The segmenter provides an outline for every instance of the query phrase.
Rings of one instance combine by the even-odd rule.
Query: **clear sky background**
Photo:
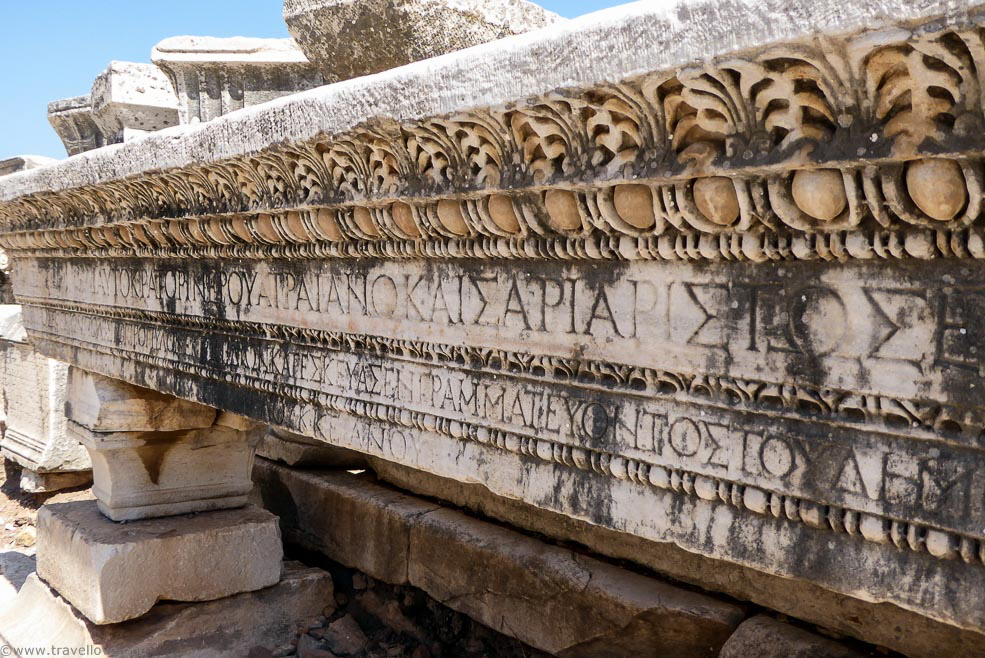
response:
[[[61,142],[46,120],[47,102],[87,93],[94,79],[113,60],[149,62],[151,47],[166,37],[181,35],[284,37],[289,35],[281,16],[283,0],[0,0],[0,159],[14,155],[31,154],[61,158],[66,156]],[[572,17],[624,3],[629,0],[542,0],[537,3],[566,17]]]

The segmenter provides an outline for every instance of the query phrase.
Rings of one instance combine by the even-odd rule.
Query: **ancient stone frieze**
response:
[[[317,421],[292,415],[307,405],[393,425],[389,432],[425,430],[581,470],[689,495],[878,543],[978,565],[982,562],[985,480],[977,474],[985,425],[979,360],[966,358],[985,345],[973,290],[976,274],[958,262],[922,263],[902,272],[887,265],[855,264],[832,270],[807,263],[773,267],[768,271],[739,264],[711,274],[687,264],[628,264],[600,279],[566,264],[516,269],[499,264],[407,264],[339,261],[301,267],[291,262],[107,261],[30,260],[18,273],[17,288],[43,349],[87,368],[136,376],[146,385],[199,399],[226,408],[247,403],[249,414],[312,435]],[[434,337],[441,343],[407,339],[411,335]],[[516,350],[514,335],[523,336],[525,351]]]
[[[538,98],[406,123],[364,125],[351,133],[269,148],[253,155],[122,179],[110,184],[26,196],[0,204],[0,219],[9,227],[3,243],[23,247],[115,246],[131,250],[186,246],[327,244],[335,254],[349,253],[353,243],[373,253],[404,250],[440,254],[442,245],[466,251],[480,243],[534,257],[548,248],[527,248],[529,240],[574,242],[590,253],[603,235],[622,239],[607,250],[610,257],[752,259],[985,256],[980,226],[983,116],[979,75],[983,37],[978,28],[940,30],[932,25],[774,46],[589,89],[563,89]],[[32,233],[40,229],[69,229],[64,235]],[[178,226],[161,220],[184,218]]]
[[[78,366],[449,478],[481,483],[495,493],[605,527],[819,585],[867,601],[886,601],[963,628],[985,631],[985,387],[985,287],[974,259],[985,256],[983,224],[985,12],[974,2],[952,7],[863,3],[833,24],[823,2],[794,10],[771,0],[736,11],[732,21],[703,23],[712,5],[692,2],[679,22],[702,30],[658,32],[666,10],[644,3],[563,27],[280,99],[196,126],[185,126],[0,182],[0,244],[17,260],[13,282],[32,341],[44,353]],[[506,65],[535,60],[538,75]],[[748,14],[764,36],[746,34]]]

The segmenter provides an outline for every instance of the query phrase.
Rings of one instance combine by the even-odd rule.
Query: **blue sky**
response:
[[[180,35],[283,37],[289,35],[281,17],[282,0],[57,0],[0,0],[0,119],[0,159],[13,155],[30,154],[65,157],[64,149],[45,118],[48,101],[87,93],[94,79],[111,60],[147,62],[153,45],[166,37]],[[539,4],[564,16],[572,17],[624,3],[628,0],[542,0]]]

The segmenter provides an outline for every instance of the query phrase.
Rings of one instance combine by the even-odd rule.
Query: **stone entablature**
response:
[[[494,256],[677,260],[824,260],[985,255],[978,218],[981,182],[975,142],[983,120],[973,62],[973,16],[965,16],[966,28],[924,29],[918,37],[896,28],[826,41],[825,46],[794,42],[659,73],[639,75],[600,87],[565,88],[537,98],[406,121],[399,116],[422,105],[447,105],[454,91],[433,100],[415,96],[437,82],[448,88],[468,56],[366,82],[360,93],[388,99],[370,109],[350,97],[351,83],[300,97],[271,110],[188,135],[175,150],[166,137],[114,155],[112,190],[90,186],[107,177],[102,169],[81,165],[53,169],[27,186],[6,185],[0,215],[12,233],[3,239],[21,249],[84,245],[84,249],[121,246],[126,253],[171,246],[214,249],[261,242],[320,246],[320,255],[467,253]],[[195,218],[187,232],[146,219]],[[544,38],[508,54],[516,58],[552,44]],[[161,173],[141,173],[141,154],[150,154]],[[308,132],[334,132],[332,138],[301,139]],[[266,117],[292,116],[272,130]],[[136,217],[142,221],[122,232],[115,226]],[[406,100],[390,94],[416,85]],[[85,229],[47,235],[37,229]],[[473,57],[500,63],[480,49]],[[257,138],[278,144],[257,149]],[[244,155],[227,159],[227,152],[242,149]],[[795,98],[797,109],[778,109]]]
[[[985,631],[985,480],[980,469],[985,421],[983,291],[974,258],[985,255],[981,221],[981,6],[965,2],[941,18],[932,7],[769,3],[754,7],[691,3],[688,18],[638,4],[544,32],[308,92],[214,122],[139,139],[113,150],[0,182],[0,242],[17,260],[15,287],[37,347],[74,364],[453,479],[481,482],[497,493],[609,528],[875,601],[886,601],[964,628]]]
[[[152,61],[170,76],[179,100],[180,122],[184,124],[210,120],[233,111],[325,84],[326,80],[310,63],[292,39],[225,38],[183,36],[169,38],[157,44],[152,51]]]

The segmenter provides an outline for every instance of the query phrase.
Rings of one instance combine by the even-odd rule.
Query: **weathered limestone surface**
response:
[[[15,281],[31,339],[44,353],[86,368],[457,481],[481,483],[495,494],[600,527],[874,603],[886,602],[964,630],[985,631],[985,476],[980,468],[985,427],[982,204],[985,119],[980,38],[985,6],[977,2],[765,2],[752,5],[699,1],[671,5],[640,3],[372,76],[315,89],[196,126],[181,127],[0,181],[0,243],[16,259]]]
[[[466,3],[447,0],[284,0],[284,18],[291,33],[307,56],[330,81],[345,80],[390,69],[421,60],[543,27],[563,19],[527,0],[476,0]]]
[[[211,427],[216,421],[216,410],[208,406],[185,400],[77,368],[73,368],[69,371],[66,414],[72,421],[94,432],[169,432]]]
[[[113,61],[94,81],[90,96],[92,119],[108,143],[121,143],[147,132],[155,131],[179,124],[177,98],[168,78],[160,69],[152,64]]]
[[[540,541],[378,485],[370,479],[341,472],[303,472],[259,460],[257,479],[264,500],[279,517],[289,536],[337,560],[387,582],[413,585],[486,625],[540,649],[559,656],[638,655],[642,651],[663,655],[714,656],[744,616],[741,607],[683,590]]]
[[[255,507],[198,514],[193,517],[175,517],[118,524],[106,519],[97,508],[94,500],[44,505],[38,512],[37,574],[94,624],[111,624],[145,615],[159,600],[182,601],[206,601],[272,586],[280,580],[283,551],[276,516]]]
[[[47,491],[80,484],[90,479],[91,462],[83,446],[75,439],[67,434],[66,419],[64,411],[68,365],[41,355],[25,342],[26,336],[22,321],[21,306],[3,304],[0,308],[0,362],[2,369],[0,380],[5,421],[5,429],[0,444],[0,454],[24,467],[21,487],[31,491]],[[45,475],[71,473],[64,478]]]
[[[289,39],[226,38],[182,36],[166,39],[155,46],[152,52],[152,61],[167,73],[172,81],[179,100],[180,123],[185,124],[210,120],[229,112],[325,84],[326,80],[308,61],[294,42]]]
[[[296,626],[319,615],[334,591],[329,573],[286,561],[281,581],[270,587],[206,602],[157,604],[144,617],[123,624],[97,625],[89,621],[35,575],[29,576],[17,598],[5,609],[0,611],[0,643],[19,648],[26,655],[28,648],[47,649],[54,645],[79,652],[98,647],[104,655],[120,658],[144,658],[148,656],[183,658],[223,658],[227,656],[248,656],[253,649],[261,648],[271,651],[284,646],[296,637]]]
[[[101,131],[93,119],[90,95],[85,95],[54,101],[48,104],[48,121],[63,142],[67,152],[70,156],[98,148],[108,143],[106,137]]]

